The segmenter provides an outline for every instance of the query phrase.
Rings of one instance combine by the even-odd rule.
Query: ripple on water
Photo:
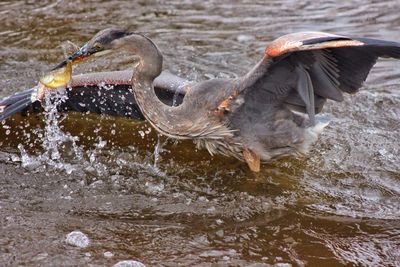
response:
[[[298,159],[289,158],[265,164],[260,175],[255,176],[234,159],[210,156],[187,142],[180,142],[176,145],[158,139],[154,132],[147,133],[150,125],[117,118],[75,114],[53,118],[37,116],[21,117],[2,123],[0,130],[0,218],[7,235],[0,237],[1,254],[0,265],[56,266],[69,262],[73,265],[111,265],[121,259],[138,259],[151,265],[209,265],[213,264],[247,266],[273,265],[277,266],[396,265],[399,261],[399,219],[400,171],[399,134],[400,100],[398,91],[400,74],[397,63],[389,59],[378,63],[359,94],[349,97],[342,103],[328,104],[324,111],[332,115],[332,121],[308,158]],[[131,30],[146,32],[163,51],[165,67],[191,80],[201,80],[217,77],[239,77],[252,67],[260,58],[268,42],[276,37],[290,32],[308,30],[325,31],[356,36],[400,40],[399,1],[306,1],[278,0],[260,2],[250,1],[167,1],[97,1],[95,10],[91,1],[0,1],[1,26],[0,75],[1,97],[33,84],[36,76],[63,57],[57,45],[67,39],[81,44],[97,31],[110,25],[126,25]],[[131,57],[122,54],[91,64],[84,64],[75,69],[76,73],[110,68],[123,69],[130,67]],[[56,245],[72,229],[79,229],[90,236],[91,244],[84,250]],[[24,168],[14,168],[8,163],[21,161]],[[115,254],[110,259],[107,252]]]

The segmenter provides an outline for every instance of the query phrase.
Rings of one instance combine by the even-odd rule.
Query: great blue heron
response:
[[[267,161],[275,157],[306,152],[327,123],[314,115],[321,111],[326,99],[343,101],[342,92],[355,93],[361,86],[378,57],[389,57],[400,58],[400,43],[364,38],[353,38],[319,32],[306,32],[290,34],[277,39],[268,45],[260,62],[244,76],[236,79],[213,79],[188,86],[182,103],[178,106],[169,106],[160,101],[154,90],[154,80],[161,74],[163,58],[157,46],[144,35],[117,29],[106,29],[97,34],[76,53],[67,60],[73,63],[93,55],[101,55],[116,49],[124,49],[138,56],[139,60],[131,79],[133,93],[137,103],[144,116],[158,132],[170,137],[180,139],[192,139],[201,148],[206,148],[210,154],[219,153],[246,161],[252,171],[260,171],[260,161]]]

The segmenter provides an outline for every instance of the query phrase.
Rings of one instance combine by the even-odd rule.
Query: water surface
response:
[[[385,58],[376,65],[362,90],[355,96],[346,96],[344,103],[327,103],[323,112],[331,114],[332,121],[307,158],[286,158],[263,165],[261,174],[253,175],[245,164],[229,158],[209,156],[206,151],[197,151],[191,142],[172,143],[158,137],[147,123],[88,114],[71,114],[59,117],[61,132],[55,130],[58,125],[48,125],[49,116],[37,115],[28,118],[17,116],[0,127],[0,266],[110,266],[121,260],[136,259],[150,266],[247,266],[253,264],[292,266],[382,265],[393,266],[400,264],[400,62]],[[68,40],[81,45],[99,30],[111,26],[121,26],[148,34],[163,52],[165,67],[187,79],[198,81],[215,77],[234,77],[245,74],[261,57],[267,43],[280,35],[297,31],[324,31],[361,37],[372,37],[400,41],[400,4],[396,1],[282,1],[162,1],[19,1],[1,1],[0,9],[0,97],[5,96],[34,85],[40,74],[62,58],[63,54],[60,44]],[[108,57],[77,68],[75,72],[129,68],[132,57],[121,55],[117,58]],[[65,244],[66,234],[79,229],[91,239],[91,245],[84,250]],[[113,257],[104,257],[106,251],[113,252]]]

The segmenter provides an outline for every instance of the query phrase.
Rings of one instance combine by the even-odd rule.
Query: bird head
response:
[[[113,28],[109,28],[103,30],[99,32],[90,40],[85,44],[76,52],[63,61],[55,67],[49,72],[40,79],[41,83],[48,87],[53,88],[64,86],[68,83],[71,77],[71,66],[74,64],[78,64],[84,60],[94,56],[101,56],[109,53],[120,46],[121,44],[120,40],[124,37],[131,35],[132,33],[124,30]]]
[[[118,40],[122,38],[132,34],[133,33],[127,31],[113,28],[109,28],[99,32],[90,40],[85,44],[74,54],[66,60],[73,62],[71,63],[76,64],[89,57],[94,56],[101,56],[107,54],[116,48],[119,44]]]

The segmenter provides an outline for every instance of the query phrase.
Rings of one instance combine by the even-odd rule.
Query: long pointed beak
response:
[[[71,62],[73,64],[78,64],[84,60],[85,59],[89,57],[93,54],[88,51],[88,44],[86,44],[83,46],[76,52],[72,55],[67,58],[67,59],[63,61],[49,71],[53,71],[62,68],[66,66],[68,62]]]
[[[64,86],[70,81],[72,73],[72,64],[78,64],[91,56],[98,55],[102,55],[111,51],[109,50],[98,50],[94,48],[90,48],[88,44],[83,45],[77,52],[63,61],[52,69],[46,74],[40,78],[40,82],[46,86],[46,87],[53,88]]]
[[[44,85],[49,88],[56,88],[64,86],[69,82],[72,76],[72,65],[77,64],[86,58],[87,58],[96,52],[91,49],[88,49],[88,44],[83,45],[77,52],[63,61],[52,69],[46,74],[40,78],[40,83]]]

